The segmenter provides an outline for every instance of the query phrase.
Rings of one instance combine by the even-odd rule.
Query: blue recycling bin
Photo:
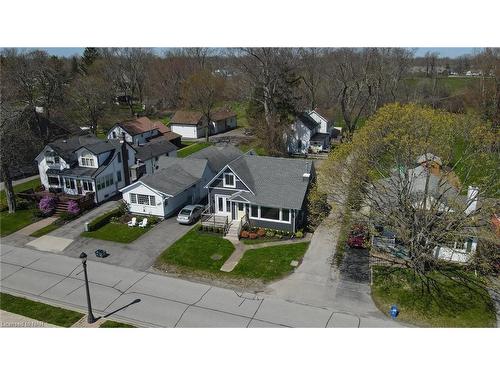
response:
[[[390,309],[390,314],[392,318],[392,319],[396,319],[399,313],[399,311],[396,305],[392,305]]]

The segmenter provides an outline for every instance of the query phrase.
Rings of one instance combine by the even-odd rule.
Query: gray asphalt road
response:
[[[342,311],[294,302],[268,296],[264,297],[182,280],[103,263],[99,261],[89,260],[88,265],[90,289],[96,316],[108,315],[140,326],[151,327],[329,327],[392,326],[391,321],[372,317],[362,317]],[[81,264],[79,260],[65,255],[43,252],[2,244],[0,256],[1,276],[0,289],[4,292],[78,310],[85,311],[85,291]]]

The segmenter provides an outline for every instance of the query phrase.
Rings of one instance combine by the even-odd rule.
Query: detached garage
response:
[[[201,112],[195,111],[177,111],[171,120],[169,125],[172,131],[180,135],[184,138],[190,138],[194,139],[204,137],[206,133],[207,125],[207,119]],[[237,126],[236,114],[228,109],[220,109],[213,112],[211,116],[211,122],[209,127],[209,135],[211,135],[235,129]]]

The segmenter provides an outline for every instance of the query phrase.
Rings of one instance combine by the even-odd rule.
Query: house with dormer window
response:
[[[226,222],[226,233],[231,226],[240,226],[243,221],[251,226],[282,230],[293,232],[302,227],[305,222],[306,214],[306,197],[309,187],[315,176],[313,163],[307,160],[258,156],[250,152],[237,158],[224,166],[206,186],[208,190],[208,199],[209,209],[203,214],[202,225],[208,225]]]
[[[60,193],[73,197],[92,195],[94,202],[98,203],[106,200],[117,194],[120,188],[130,184],[130,167],[135,164],[137,150],[122,139],[102,140],[90,135],[84,135],[57,140],[46,145],[35,159],[37,161],[41,182],[47,192]]]

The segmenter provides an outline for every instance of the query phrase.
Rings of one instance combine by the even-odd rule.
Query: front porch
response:
[[[64,211],[70,201],[75,201],[78,205],[81,210],[89,209],[94,206],[94,200],[95,192],[87,192],[81,195],[75,195],[67,194],[61,191],[55,190],[57,189],[35,191],[34,189],[29,189],[17,193],[17,196],[24,199],[36,202],[40,202],[40,200],[47,196],[55,198],[57,200],[58,204],[56,211]]]

